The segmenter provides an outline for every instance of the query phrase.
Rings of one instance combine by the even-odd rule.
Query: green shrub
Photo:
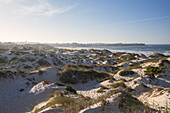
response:
[[[74,89],[70,86],[66,85],[65,88],[66,91],[69,91],[74,93],[77,94],[76,90]]]
[[[31,62],[34,62],[35,60],[35,59],[30,57],[26,57],[25,59]]]
[[[51,96],[54,97],[51,102],[47,103],[48,104],[44,107],[42,108],[44,109],[48,107],[52,107],[57,104],[61,104],[62,106],[62,108],[60,112],[65,113],[78,113],[80,110],[90,107],[90,106],[95,104],[96,103],[102,102],[102,101],[107,99],[105,98],[108,98],[114,94],[119,93],[117,92],[121,92],[117,90],[113,90],[109,91],[105,94],[101,96],[100,96],[96,99],[94,99],[94,100],[87,96],[85,97],[82,95],[76,95],[80,97],[79,99],[74,99],[70,97],[65,97],[65,95],[59,91],[56,92]]]
[[[115,80],[114,77],[115,76],[111,76],[103,78],[100,82],[102,82],[106,80]]]
[[[26,77],[27,80],[32,81],[29,77]]]
[[[155,53],[151,55],[148,56],[152,58],[159,57],[165,57],[165,55],[160,53]]]
[[[36,62],[41,66],[50,66],[50,64],[47,60],[41,59]]]
[[[131,75],[134,74],[134,71],[128,70],[126,71],[122,71],[118,74],[121,76]]]
[[[104,78],[109,76],[108,74],[103,72],[95,71],[91,69],[82,69],[74,68],[70,67],[70,68],[68,67],[63,69],[62,67],[62,71],[58,74],[59,76],[60,81],[63,83],[69,83],[73,84],[82,83],[86,83],[90,80],[100,80]]]
[[[50,107],[56,104],[61,104],[63,106],[67,106],[71,104],[72,103],[74,103],[74,100],[68,97],[55,97],[53,100],[46,104],[48,105],[45,106]]]
[[[118,97],[118,108],[119,108],[121,112],[128,113],[129,113],[130,110],[131,112],[132,113],[144,113],[142,112],[144,108],[145,107],[143,103],[139,101],[139,100],[128,93],[126,92],[122,92]],[[147,113],[152,113],[150,112],[144,112]]]
[[[7,61],[5,59],[1,58],[0,59],[0,63],[7,63]]]
[[[56,82],[55,85],[61,86],[65,86],[65,84],[58,82]]]
[[[84,53],[86,51],[83,49],[78,51],[81,53]]]
[[[122,60],[126,60],[127,61],[135,59],[137,59],[133,56],[135,55],[129,54],[130,55],[121,57]]]
[[[10,60],[10,62],[18,60],[18,58],[16,57],[12,57]]]
[[[25,69],[31,69],[33,67],[31,66],[24,66]]]
[[[103,87],[99,87],[101,88],[98,90],[97,89],[97,93],[104,93],[105,92]]]
[[[38,82],[36,81],[31,81],[32,84],[38,84]]]
[[[112,72],[108,72],[108,74],[113,74],[113,75],[117,74],[118,71],[114,71]]]
[[[156,67],[148,66],[147,68],[146,66],[146,71],[147,73],[156,74],[160,73],[162,71],[162,67]]]

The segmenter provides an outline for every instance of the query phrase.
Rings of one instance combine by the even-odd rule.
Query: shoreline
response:
[[[170,51],[165,52],[167,53],[157,52],[145,51],[141,51],[127,50],[128,51],[124,50],[115,50],[107,48],[99,48],[101,47],[97,48],[93,47],[95,48],[86,47],[88,48],[84,47],[58,47],[56,48],[63,49],[67,49],[76,50],[87,49],[87,50],[91,49],[104,50],[105,50],[105,49],[110,51],[113,52],[123,52],[130,53],[143,54],[147,56],[152,55],[150,54],[158,53],[166,55],[170,55]]]

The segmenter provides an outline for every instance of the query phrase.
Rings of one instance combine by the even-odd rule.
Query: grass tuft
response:
[[[121,76],[133,75],[134,73],[134,71],[128,70],[126,71],[122,71],[118,74]]]

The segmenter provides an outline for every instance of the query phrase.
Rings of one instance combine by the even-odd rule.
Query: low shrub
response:
[[[131,75],[134,74],[134,71],[128,70],[124,71],[122,71],[118,74],[121,76]]]
[[[162,67],[155,67],[149,66],[147,67],[146,68],[146,72],[152,74],[157,74],[161,72],[162,71]]]
[[[126,92],[122,92],[118,97],[118,108],[119,108],[121,112],[126,112],[124,113],[131,111],[131,113],[134,113],[132,112],[137,113],[144,113],[141,111],[143,111],[145,106],[144,105],[143,103],[139,101],[139,100],[128,93]],[[146,112],[149,113],[151,112]]]
[[[50,64],[47,60],[41,59],[36,62],[41,66],[50,66]]]
[[[133,56],[135,55],[129,54],[130,55],[121,57],[122,60],[126,60],[127,61],[137,59]]]
[[[151,55],[148,56],[152,58],[159,57],[165,57],[165,55],[160,53],[155,53]]]
[[[82,83],[86,83],[90,80],[100,80],[104,78],[109,76],[108,74],[103,72],[95,71],[91,69],[82,69],[74,68],[70,67],[70,68],[68,67],[63,69],[62,67],[62,71],[58,74],[59,76],[60,81],[63,83],[69,83],[73,84]]]
[[[46,104],[48,105],[45,106],[49,107],[54,106],[56,104],[61,104],[63,106],[67,106],[71,104],[72,103],[74,103],[74,100],[68,97],[62,97],[58,96],[60,97],[55,97],[53,100]]]
[[[24,66],[25,69],[31,69],[33,67],[31,66]]]
[[[65,84],[58,82],[57,82],[53,84],[60,86],[65,86]]]
[[[106,80],[115,80],[114,77],[115,76],[111,76],[103,78],[100,82],[102,82]]]
[[[114,71],[112,72],[108,72],[108,74],[112,74],[113,75],[117,74],[118,71]]]
[[[31,62],[34,62],[35,60],[35,59],[30,57],[26,57],[25,59]]]
[[[114,94],[119,93],[117,92],[121,92],[118,90],[113,90],[109,91],[105,94],[101,96],[100,96],[96,99],[92,100],[94,99],[92,99],[88,96],[84,97],[84,96],[80,94],[81,95],[76,95],[82,98],[78,99],[76,99],[69,97],[65,97],[64,93],[60,93],[62,92],[60,91],[55,92],[52,96],[53,97],[54,97],[52,101],[48,103],[47,104],[43,109],[50,107],[52,107],[56,105],[57,104],[63,105],[62,106],[62,108],[60,112],[65,113],[78,113],[80,110],[90,107],[90,106],[95,104],[96,103],[103,102],[101,101],[105,100]],[[56,93],[58,94],[56,95],[55,93]]]
[[[7,63],[7,61],[5,59],[1,58],[0,59],[0,63]]]
[[[99,87],[101,88],[98,90],[97,89],[97,93],[104,93],[105,92],[103,87]]]
[[[27,80],[32,81],[29,77],[26,77]]]
[[[77,94],[77,91],[70,86],[66,85],[65,88],[66,91],[69,91],[74,93]]]

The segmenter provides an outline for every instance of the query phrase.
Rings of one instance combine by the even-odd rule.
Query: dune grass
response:
[[[59,76],[60,81],[63,83],[69,83],[73,84],[82,83],[86,83],[91,80],[101,80],[106,77],[110,76],[109,74],[102,72],[97,71],[90,69],[81,69],[74,67],[66,67],[61,69],[63,70],[58,74]]]
[[[118,74],[121,76],[133,75],[134,73],[134,71],[128,70],[124,71],[122,71]]]

